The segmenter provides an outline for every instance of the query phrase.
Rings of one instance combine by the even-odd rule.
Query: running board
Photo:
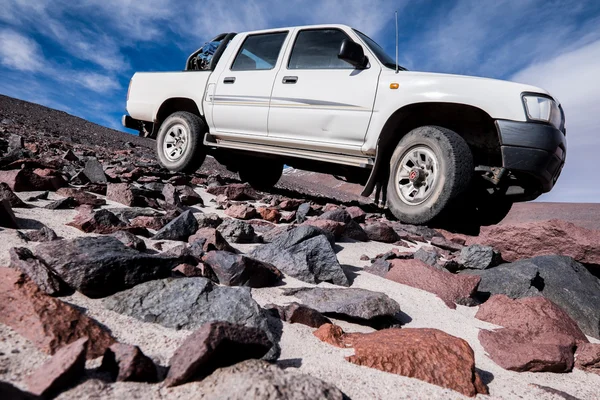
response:
[[[368,157],[352,156],[329,153],[307,150],[303,150],[260,144],[255,144],[219,139],[214,142],[205,140],[210,135],[206,135],[204,142],[204,146],[240,150],[270,154],[307,159],[324,162],[340,164],[363,168],[367,168],[373,165],[373,159]],[[210,137],[214,140],[214,137]]]

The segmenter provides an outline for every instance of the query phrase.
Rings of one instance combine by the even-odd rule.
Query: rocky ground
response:
[[[100,127],[60,112],[0,96],[0,268],[0,372],[0,398],[176,398],[365,399],[410,398],[597,399],[600,387],[600,231],[569,222],[539,218],[483,228],[478,237],[401,224],[354,200],[348,188],[338,187],[347,197],[306,184],[296,173],[289,173],[272,193],[256,193],[210,159],[196,175],[173,175],[157,166],[149,141]]]

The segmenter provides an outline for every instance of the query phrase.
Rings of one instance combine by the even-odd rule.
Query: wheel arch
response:
[[[500,140],[494,120],[488,113],[477,107],[459,103],[427,102],[407,105],[395,111],[385,123],[379,136],[375,162],[369,178],[361,194],[363,196],[370,196],[378,182],[386,183],[389,173],[389,162],[398,142],[409,132],[418,127],[429,125],[439,126],[452,130],[464,138],[471,150],[476,165],[501,166]]]
[[[167,117],[172,114],[179,111],[186,111],[198,116],[204,120],[204,117],[200,111],[200,109],[195,101],[191,98],[179,97],[174,97],[165,100],[157,110],[154,118],[151,137],[155,138],[162,124]]]

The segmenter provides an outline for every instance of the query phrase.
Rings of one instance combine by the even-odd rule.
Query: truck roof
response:
[[[307,29],[330,28],[345,28],[352,29],[350,26],[342,24],[319,24],[317,25],[305,25],[286,27],[271,28],[267,29],[259,30],[252,31],[240,32],[240,34],[253,34],[262,33],[277,32],[285,30],[290,30],[298,28]]]

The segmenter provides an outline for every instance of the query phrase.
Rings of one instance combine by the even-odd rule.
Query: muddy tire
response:
[[[464,139],[454,132],[445,128],[434,126],[423,126],[413,130],[403,137],[397,146],[390,160],[390,176],[388,181],[387,194],[388,206],[394,216],[404,223],[417,224],[425,224],[437,217],[453,199],[468,189],[474,171],[473,158],[470,150]]]
[[[203,145],[203,136],[207,131],[207,127],[204,121],[197,115],[187,112],[176,112],[167,117],[161,126],[156,141],[156,146],[158,159],[161,165],[167,169],[174,172],[186,172],[191,173],[200,168],[206,157],[206,151]]]

